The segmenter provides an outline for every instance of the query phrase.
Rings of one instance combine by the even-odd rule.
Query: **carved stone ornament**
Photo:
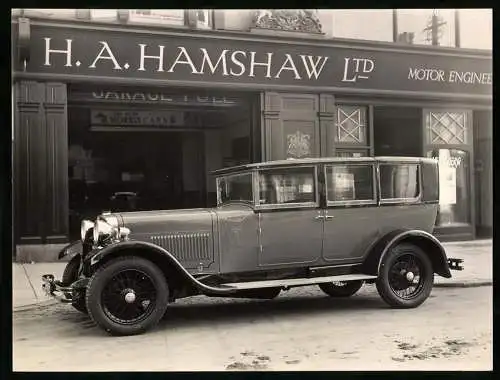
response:
[[[279,10],[273,10],[265,9],[263,10],[258,10],[255,12],[252,25],[256,28],[271,29],[296,32],[317,33],[322,33],[322,27],[320,22],[314,11],[302,9],[296,10],[289,9]]]
[[[291,156],[297,158],[301,158],[307,156],[311,154],[311,136],[298,131],[296,133],[287,135],[287,153]]]

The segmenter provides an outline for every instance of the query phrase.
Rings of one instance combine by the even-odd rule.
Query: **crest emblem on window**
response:
[[[311,136],[298,131],[296,133],[287,135],[287,155],[292,156],[298,158],[304,157],[310,155],[311,151],[311,144],[310,139],[311,141]]]

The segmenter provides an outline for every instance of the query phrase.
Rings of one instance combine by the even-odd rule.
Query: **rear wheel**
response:
[[[105,330],[114,335],[133,335],[142,333],[156,325],[163,316],[168,305],[169,293],[167,282],[163,273],[155,264],[148,260],[133,256],[115,258],[106,263],[95,272],[87,286],[86,297],[86,305],[92,320]]]
[[[403,243],[398,245],[390,250],[383,259],[379,277],[376,282],[377,289],[382,299],[388,304],[393,307],[400,308],[413,308],[418,306],[424,302],[429,296],[433,286],[434,276],[432,264],[425,252],[417,246],[407,243]]]
[[[323,283],[319,284],[320,289],[329,296],[334,297],[349,297],[353,295],[360,290],[364,282],[360,280],[350,281],[337,282]]]
[[[69,286],[78,279],[78,274],[80,263],[80,259],[81,261],[80,255],[76,255],[70,260],[66,266],[62,276],[61,283],[62,281],[63,286]],[[84,295],[83,295],[71,304],[77,310],[83,313],[87,314],[88,312],[86,306],[85,299]]]

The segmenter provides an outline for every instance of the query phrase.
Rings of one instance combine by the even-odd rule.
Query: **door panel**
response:
[[[317,209],[307,209],[303,210],[283,210],[260,213],[261,243],[262,249],[259,255],[259,266],[286,264],[312,263],[320,259],[322,247],[323,223],[323,218],[316,218],[321,215],[321,211]]]
[[[325,165],[325,183],[327,206],[324,229],[323,257],[325,261],[345,263],[361,258],[372,241],[379,236],[379,225],[377,217],[376,178],[374,164],[361,162],[348,164],[342,163]]]
[[[378,211],[377,206],[367,206],[365,207],[331,207],[327,209],[327,216],[324,227],[324,235],[323,256],[324,260],[330,262],[349,263],[362,257],[370,243],[379,236],[379,224],[377,223]]]
[[[265,160],[276,160],[290,158],[318,157],[320,154],[320,128],[318,115],[319,107],[319,96],[310,94],[301,94],[273,93],[269,92],[264,94],[264,108],[263,112],[264,122]]]
[[[475,234],[475,202],[471,201],[475,198],[474,174],[472,170],[474,159],[472,118],[474,113],[470,110],[445,108],[447,109],[423,109],[424,148],[423,156],[432,156],[440,160],[440,199],[438,215],[434,232],[441,237],[456,235],[461,238],[474,238]]]

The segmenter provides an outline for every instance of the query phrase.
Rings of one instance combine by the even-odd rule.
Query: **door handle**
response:
[[[325,219],[328,220],[334,219],[334,216],[332,215],[327,215],[326,214]]]
[[[325,216],[323,215],[319,215],[315,217],[315,220],[318,220],[325,219]]]

